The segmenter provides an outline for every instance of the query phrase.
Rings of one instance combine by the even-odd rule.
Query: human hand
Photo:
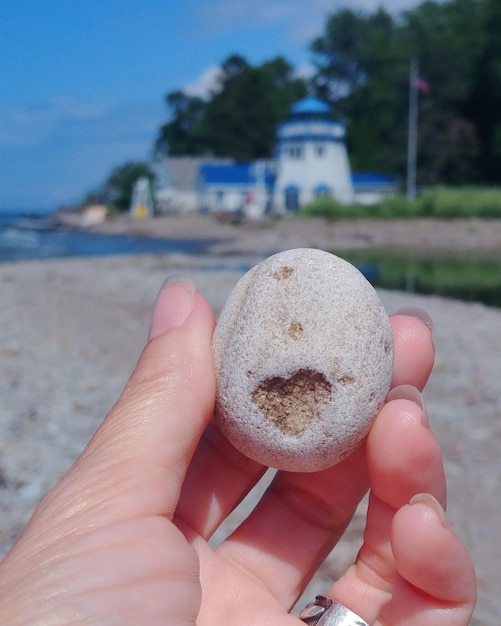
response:
[[[420,394],[433,365],[433,347],[429,329],[421,320],[405,314],[392,317],[396,348],[393,387],[364,447],[333,468],[313,474],[278,473],[257,508],[215,551],[206,541],[262,475],[266,469],[237,452],[210,421],[216,391],[210,342],[215,319],[206,301],[188,284],[168,284],[158,296],[150,326],[150,339],[125,390],[78,460],[38,507],[19,540],[0,566],[0,623],[5,626],[64,625],[72,624],[128,626],[230,624],[234,626],[302,624],[288,612],[317,568],[341,536],[369,485],[371,493],[364,543],[356,563],[326,592],[375,626],[468,625],[475,601],[475,574],[467,551],[445,522],[445,482],[439,446],[427,424]]]

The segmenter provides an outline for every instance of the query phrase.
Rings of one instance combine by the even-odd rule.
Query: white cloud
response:
[[[306,63],[300,65],[295,68],[295,74],[299,77],[305,79],[310,79],[315,73],[315,68],[313,65]]]
[[[351,0],[310,0],[306,2],[302,0],[276,0],[272,3],[267,0],[219,0],[207,4],[199,14],[200,23],[204,23],[204,28],[217,33],[233,31],[245,28],[262,28],[279,24],[285,24],[291,42],[305,44],[321,32],[327,15],[333,13],[342,8],[348,8],[355,10],[374,11],[381,7],[392,13],[397,13],[411,8],[419,4],[420,0]]]
[[[182,89],[185,93],[191,96],[197,96],[203,98],[208,98],[213,91],[217,90],[221,73],[221,68],[216,65],[211,65],[193,80],[185,84]]]
[[[293,17],[295,11],[294,4],[294,0],[290,2],[277,0],[273,3],[261,0],[223,0],[212,4],[204,17],[209,19],[213,27],[217,25],[220,30],[232,30],[243,25],[265,27]]]
[[[418,5],[421,0],[353,0],[352,2],[339,0],[310,0],[307,4],[300,0],[290,0],[290,6],[294,10],[288,25],[288,34],[290,41],[302,45],[306,45],[322,33],[327,15],[332,14],[343,8],[362,11],[373,12],[380,8],[394,14],[410,9]]]

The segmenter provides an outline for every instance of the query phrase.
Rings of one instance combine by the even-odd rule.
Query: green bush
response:
[[[384,199],[379,203],[371,207],[371,216],[374,217],[386,219],[409,218],[417,216],[417,212],[418,206],[416,200],[408,200],[405,196],[398,194],[400,195],[391,195]]]
[[[419,215],[423,217],[431,216],[437,218],[494,218],[501,217],[501,190],[494,188],[478,188],[466,187],[464,188],[440,188],[424,192],[418,199]]]
[[[329,196],[321,196],[312,201],[312,202],[305,205],[300,209],[299,214],[302,217],[321,217],[329,219],[337,219],[346,217],[345,214],[349,211],[349,207],[344,206]]]
[[[329,219],[355,219],[366,218],[389,219],[427,218],[446,219],[471,218],[501,218],[501,189],[493,188],[465,187],[463,188],[440,188],[427,190],[414,199],[409,199],[401,194],[388,196],[379,203],[370,206],[352,205],[342,205],[330,197],[320,197],[300,209],[299,215],[303,217],[321,217]]]

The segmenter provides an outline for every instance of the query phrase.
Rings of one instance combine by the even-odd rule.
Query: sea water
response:
[[[125,235],[111,235],[78,230],[54,225],[50,219],[50,214],[40,211],[21,214],[17,211],[0,211],[0,262],[63,257],[126,255],[145,253],[175,253],[202,254],[211,242],[204,240],[170,239],[158,239]]]

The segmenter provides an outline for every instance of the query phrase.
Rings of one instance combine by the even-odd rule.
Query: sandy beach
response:
[[[163,238],[187,239],[203,237],[217,242],[211,246],[211,253],[226,255],[239,254],[265,256],[277,251],[303,246],[332,250],[344,250],[366,248],[393,248],[416,251],[423,250],[447,254],[471,251],[488,256],[499,256],[501,248],[501,220],[475,219],[440,220],[403,220],[348,220],[332,221],[315,218],[292,218],[264,221],[249,221],[240,225],[236,225],[197,214],[159,217],[151,220],[138,220],[125,216],[104,223],[95,227],[96,231],[117,234],[133,233],[138,235]]]
[[[72,463],[115,400],[131,371],[144,343],[151,305],[161,284],[168,274],[179,273],[192,277],[217,313],[244,269],[272,252],[301,245],[340,250],[364,246],[430,246],[445,250],[499,250],[501,243],[501,222],[442,223],[417,228],[409,223],[360,222],[349,225],[306,220],[299,225],[280,222],[265,227],[254,223],[238,228],[206,218],[168,218],[143,223],[122,219],[100,228],[107,232],[134,232],[155,236],[206,238],[214,241],[205,255],[197,256],[165,254],[84,259],[67,259],[0,264],[0,555],[6,552],[41,497]],[[501,614],[501,599],[498,588],[501,577],[501,547],[498,536],[501,514],[497,495],[500,487],[501,397],[499,382],[501,371],[501,311],[477,304],[397,292],[379,292],[389,313],[403,307],[419,306],[432,314],[437,355],[436,366],[425,392],[431,424],[443,447],[449,486],[449,516],[454,530],[467,543],[475,561],[479,582],[479,600],[473,624],[477,626],[497,623]],[[323,592],[334,577],[338,576],[354,557],[359,547],[365,512],[362,503],[344,540],[331,554],[304,595]],[[214,540],[219,541],[240,521],[258,497],[259,489],[233,513]]]

